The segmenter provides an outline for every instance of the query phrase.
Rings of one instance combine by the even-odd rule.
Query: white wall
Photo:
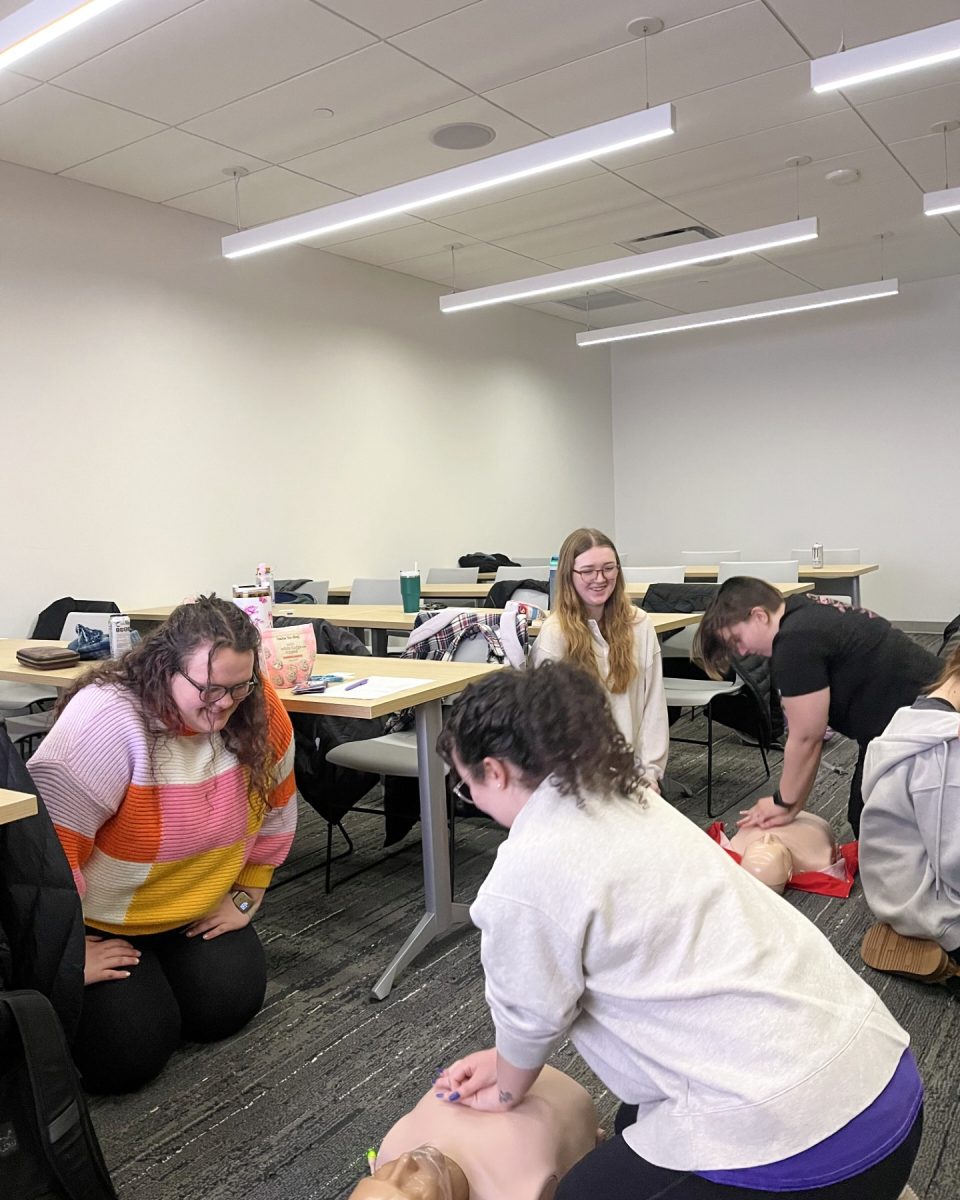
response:
[[[652,563],[672,563],[682,548],[741,547],[744,558],[780,559],[796,545],[861,546],[863,561],[879,562],[881,570],[863,579],[862,602],[894,620],[946,621],[960,610],[960,276],[904,286],[899,297],[824,312],[624,344],[613,351],[613,420],[617,541],[622,551]]]
[[[0,163],[0,342],[2,346],[2,475],[4,586],[0,635],[24,636],[38,610],[55,597],[113,598],[123,607],[176,601],[187,593],[248,580],[257,561],[267,558],[280,576],[306,573],[340,582],[362,574],[392,574],[411,564],[452,565],[460,554],[480,549],[519,554],[550,553],[569,529],[584,523],[612,526],[613,508],[608,356],[579,353],[569,323],[516,308],[441,318],[436,285],[301,247],[230,263],[220,258],[218,223],[71,181]]]

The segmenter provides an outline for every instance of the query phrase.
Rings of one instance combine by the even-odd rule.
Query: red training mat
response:
[[[858,868],[858,842],[854,841],[839,847],[840,859],[825,871],[797,872],[790,877],[787,887],[806,892],[835,897],[849,898]],[[736,863],[740,864],[742,856],[732,849],[721,821],[716,821],[706,831],[707,835],[721,846]]]

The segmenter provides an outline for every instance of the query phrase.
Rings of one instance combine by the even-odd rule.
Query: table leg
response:
[[[371,629],[371,648],[373,657],[386,657],[388,653],[388,631],[384,629]]]
[[[860,576],[854,576],[849,579],[851,597],[853,606],[857,607],[861,607]]]
[[[442,763],[435,746],[441,729],[441,701],[434,700],[416,707],[415,712],[419,773],[425,913],[371,990],[373,998],[382,1000],[389,994],[397,974],[413,960],[430,942],[456,927],[469,923],[468,906],[452,902],[449,866],[445,784]]]

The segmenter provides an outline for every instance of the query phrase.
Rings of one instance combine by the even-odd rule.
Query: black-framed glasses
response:
[[[198,691],[200,699],[203,704],[215,704],[224,698],[228,693],[234,701],[241,701],[248,698],[257,685],[257,680],[253,679],[230,686],[206,683],[204,684],[198,683],[188,676],[183,670],[179,670],[179,674],[185,679]]]
[[[464,804],[475,806],[475,802],[472,799],[469,785],[464,779],[459,779],[451,788],[453,795]]]
[[[595,579],[601,577],[608,580],[613,578],[619,573],[619,566],[615,563],[611,563],[595,568],[579,569],[573,568],[573,572],[585,580]]]

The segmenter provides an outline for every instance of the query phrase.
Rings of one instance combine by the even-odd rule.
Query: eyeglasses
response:
[[[463,779],[459,779],[456,783],[452,785],[451,790],[454,796],[463,803],[475,806],[475,802],[472,799],[469,785]]]
[[[597,579],[602,576],[603,578],[608,580],[616,577],[619,571],[619,566],[615,563],[610,563],[597,568],[577,569],[573,567],[573,572],[585,580]]]
[[[200,699],[203,704],[214,704],[220,701],[229,693],[232,699],[236,701],[241,701],[247,698],[257,686],[257,680],[253,679],[230,686],[206,683],[204,684],[198,683],[188,676],[183,670],[177,672],[185,679],[198,691]]]

